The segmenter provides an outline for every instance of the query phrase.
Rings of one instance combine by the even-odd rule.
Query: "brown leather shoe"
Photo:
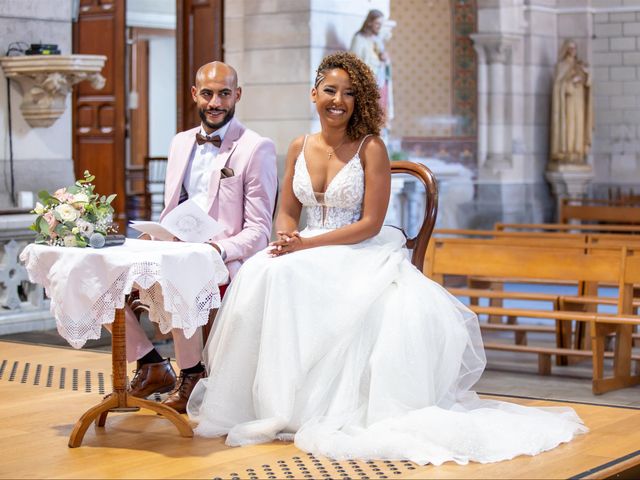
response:
[[[176,388],[170,394],[162,403],[172,408],[180,413],[186,413],[186,406],[189,398],[195,386],[199,380],[206,377],[206,370],[199,373],[185,374],[181,371]]]
[[[128,393],[136,397],[145,398],[154,393],[165,393],[170,391],[175,388],[176,382],[176,375],[168,358],[161,362],[144,364],[138,369],[137,369],[128,389]]]

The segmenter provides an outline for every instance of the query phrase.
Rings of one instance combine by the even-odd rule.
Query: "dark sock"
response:
[[[153,363],[158,363],[164,360],[160,355],[154,347],[153,349],[142,357],[137,361],[138,369],[143,365]]]
[[[194,366],[186,369],[182,369],[181,372],[185,375],[193,374],[196,373],[200,373],[204,371],[204,365],[200,362],[199,362]]]

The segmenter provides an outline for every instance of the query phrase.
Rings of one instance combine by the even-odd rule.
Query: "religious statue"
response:
[[[577,46],[574,40],[566,40],[561,48],[558,62],[556,66],[553,84],[551,118],[550,170],[556,170],[563,165],[580,166],[587,167],[586,158],[591,146],[593,123],[593,117],[591,77],[586,64],[579,60],[577,56]]]
[[[383,32],[384,20],[384,15],[380,10],[372,9],[369,12],[361,28],[353,37],[350,50],[366,63],[370,67],[374,73],[380,93],[380,102],[385,114],[385,120],[387,129],[393,116],[393,106],[391,64],[390,60],[385,50],[384,44],[390,37],[390,29],[385,29],[388,31]]]

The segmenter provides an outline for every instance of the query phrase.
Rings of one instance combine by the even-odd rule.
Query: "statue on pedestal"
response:
[[[566,40],[561,48],[554,76],[552,96],[551,122],[550,162],[548,170],[556,171],[567,165],[571,169],[591,169],[587,162],[587,156],[591,146],[593,123],[593,114],[591,80],[591,76],[586,64],[579,60],[577,56],[577,46],[574,40]]]
[[[361,59],[371,68],[376,78],[378,87],[380,94],[380,102],[385,114],[385,125],[388,130],[391,120],[393,117],[393,104],[392,87],[391,64],[390,60],[385,50],[385,43],[390,37],[390,28],[385,29],[384,15],[380,10],[372,9],[369,12],[360,30],[356,32],[352,40],[350,51],[357,55]]]
[[[591,145],[593,125],[593,114],[591,76],[586,64],[578,59],[576,42],[569,39],[563,43],[555,71],[552,91],[551,118],[550,161],[548,165],[546,175],[558,200],[564,197],[577,198],[586,196],[589,184],[594,176],[592,166],[586,161]]]

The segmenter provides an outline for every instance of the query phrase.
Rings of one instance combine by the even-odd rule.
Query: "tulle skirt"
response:
[[[313,248],[273,259],[264,251],[247,260],[230,286],[204,351],[209,377],[198,382],[186,408],[191,419],[198,423],[195,434],[209,437],[227,435],[226,443],[232,446],[268,442],[276,439],[293,440],[301,450],[338,459],[407,459],[420,464],[495,462],[524,454],[536,455],[588,430],[571,408],[541,409],[479,398],[471,389],[484,370],[485,358],[477,317],[438,284],[428,279],[410,263],[401,232],[386,226],[376,237],[358,244]],[[325,231],[306,229],[303,236],[317,235]]]

